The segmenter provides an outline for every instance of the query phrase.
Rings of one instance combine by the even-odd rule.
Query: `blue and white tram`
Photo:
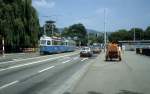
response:
[[[75,41],[61,38],[55,37],[50,37],[44,36],[40,38],[40,53],[43,54],[59,53],[66,52],[74,51],[76,47],[75,46]]]

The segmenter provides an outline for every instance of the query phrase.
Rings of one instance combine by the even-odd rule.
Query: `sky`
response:
[[[46,20],[55,20],[56,22],[57,27],[61,28],[70,26],[71,25],[78,23],[82,23],[86,28],[91,29],[98,30],[96,31],[103,32],[104,30],[104,22],[106,22],[106,31],[115,31],[119,29],[128,29],[128,30],[133,27],[138,27],[144,29],[146,29],[147,26],[150,26],[150,0],[32,0],[32,4],[36,9],[40,20],[40,24],[42,27]],[[104,12],[105,9],[105,14]]]

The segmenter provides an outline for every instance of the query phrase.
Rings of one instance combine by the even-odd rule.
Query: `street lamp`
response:
[[[136,38],[135,33],[135,27],[134,30],[134,43],[136,39],[135,36]]]
[[[104,8],[104,53],[106,49],[106,39],[107,41],[106,36],[106,10]]]
[[[5,51],[4,40],[4,36],[2,39],[2,43],[3,47],[2,52],[3,57],[5,57]]]

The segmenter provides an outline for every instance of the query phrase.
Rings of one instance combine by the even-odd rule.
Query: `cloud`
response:
[[[37,8],[52,8],[56,6],[54,5],[56,5],[54,1],[40,0],[33,0],[33,6]]]

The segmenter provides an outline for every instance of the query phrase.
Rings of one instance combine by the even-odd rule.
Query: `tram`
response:
[[[68,52],[75,51],[76,45],[75,41],[71,40],[72,39],[67,39],[63,38],[55,37],[42,36],[40,39],[40,54],[50,54],[57,53]]]

